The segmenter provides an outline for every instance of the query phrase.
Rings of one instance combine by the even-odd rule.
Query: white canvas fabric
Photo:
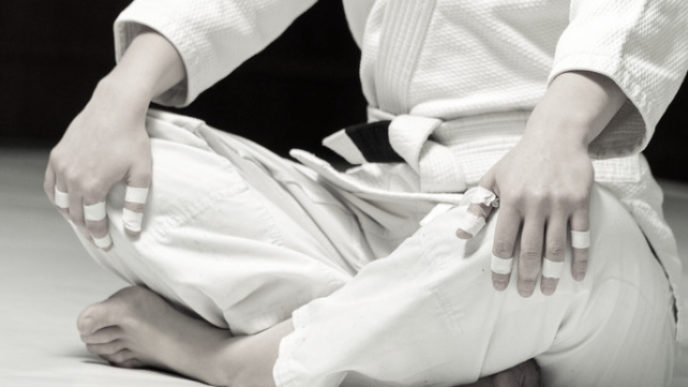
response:
[[[568,269],[563,272],[556,294],[546,297],[538,291],[528,299],[518,295],[514,279],[504,293],[493,290],[490,278],[491,246],[495,225],[494,216],[474,240],[457,239],[454,229],[468,209],[461,194],[426,194],[392,182],[395,191],[375,189],[354,172],[338,173],[322,160],[298,154],[311,168],[286,160],[243,138],[215,130],[196,119],[152,111],[146,123],[152,142],[154,174],[141,237],[132,240],[121,225],[124,185],[120,184],[107,200],[113,246],[109,252],[96,248],[77,233],[94,259],[131,283],[144,285],[220,327],[228,327],[236,334],[254,334],[292,316],[296,331],[283,339],[274,373],[277,386],[450,386],[467,383],[535,357],[546,386],[669,386],[673,368],[674,338],[673,297],[666,277],[631,215],[611,193],[596,184],[591,201],[591,229],[594,234],[588,274],[583,282],[574,282]],[[441,202],[448,208],[421,226],[420,220]],[[388,168],[411,168],[403,164],[395,166],[371,165],[383,176],[393,177]],[[567,269],[571,264],[570,249],[565,259]]]

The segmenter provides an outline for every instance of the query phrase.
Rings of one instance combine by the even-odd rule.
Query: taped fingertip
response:
[[[476,186],[467,190],[464,194],[462,201],[463,204],[478,204],[483,205],[487,207],[495,207],[495,208],[499,206],[499,202],[498,198],[494,192],[484,187],[480,186]]]
[[[54,205],[59,208],[65,210],[69,209],[69,194],[60,190],[56,187],[54,189]]]
[[[122,217],[123,224],[126,232],[130,235],[135,236],[141,232],[142,228],[143,213],[130,210],[126,208],[123,208]]]
[[[109,234],[104,235],[106,236],[100,238],[94,237],[92,237],[93,243],[98,247],[104,250],[108,251],[112,246],[112,240]]]
[[[463,239],[468,239],[472,238],[479,233],[480,230],[484,227],[486,223],[485,218],[479,216],[467,211],[458,219],[457,232],[457,237],[459,231],[463,231],[463,232],[467,237]]]

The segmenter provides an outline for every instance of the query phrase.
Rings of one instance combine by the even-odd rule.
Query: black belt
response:
[[[404,162],[403,158],[397,154],[390,144],[389,133],[390,120],[385,120],[359,124],[344,128],[344,131],[349,138],[356,146],[368,163],[369,162],[389,163],[398,162]]]

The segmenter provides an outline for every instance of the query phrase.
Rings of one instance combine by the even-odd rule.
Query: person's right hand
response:
[[[152,158],[149,138],[145,129],[145,116],[150,101],[135,95],[116,83],[105,79],[99,83],[86,107],[75,117],[59,142],[52,150],[45,174],[44,188],[47,195],[65,217],[73,222],[82,233],[99,247],[105,250],[111,249],[112,244],[108,229],[108,220],[105,211],[105,201],[112,186],[123,180],[127,185],[123,217],[125,231],[134,237],[140,233],[144,205],[151,179]]]

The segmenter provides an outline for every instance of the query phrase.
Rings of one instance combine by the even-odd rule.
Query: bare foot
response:
[[[82,341],[86,344],[89,351],[101,357],[114,365],[127,368],[150,367],[172,370],[213,385],[226,385],[227,349],[232,345],[234,340],[228,330],[219,329],[201,320],[193,318],[178,311],[156,294],[142,287],[129,287],[119,291],[106,300],[87,307],[80,315],[77,322]]]

